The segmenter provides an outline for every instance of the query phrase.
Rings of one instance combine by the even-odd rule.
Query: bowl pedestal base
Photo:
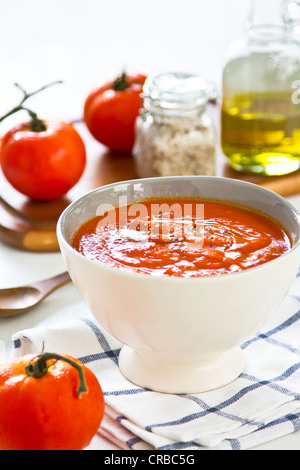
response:
[[[194,358],[192,363],[177,361],[176,358],[166,361],[164,356],[156,352],[137,351],[127,346],[123,346],[119,359],[119,366],[122,373],[127,379],[138,386],[162,393],[179,394],[194,394],[209,391],[226,385],[235,380],[242,372],[245,366],[245,357],[240,347],[236,347],[210,359],[196,362]]]

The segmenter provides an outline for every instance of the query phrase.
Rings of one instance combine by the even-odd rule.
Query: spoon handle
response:
[[[31,286],[39,290],[44,297],[45,298],[46,297],[56,290],[71,282],[71,279],[68,273],[69,272],[66,272],[51,278],[41,281],[37,282]]]

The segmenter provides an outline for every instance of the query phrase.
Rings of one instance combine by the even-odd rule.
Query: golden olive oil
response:
[[[300,105],[293,104],[291,91],[278,92],[243,94],[238,94],[230,98],[224,98],[222,109],[221,141],[223,151],[232,167],[239,171],[270,175],[280,175],[289,173],[300,168]]]

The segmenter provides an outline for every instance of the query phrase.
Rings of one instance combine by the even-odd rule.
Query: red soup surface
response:
[[[72,247],[86,257],[111,267],[158,276],[199,277],[239,272],[270,261],[282,255],[291,249],[291,239],[280,225],[263,214],[247,209],[225,203],[196,200],[149,199],[141,202],[110,209],[104,215],[98,216],[84,223],[73,237]]]

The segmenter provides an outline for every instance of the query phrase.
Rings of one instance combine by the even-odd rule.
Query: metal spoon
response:
[[[0,290],[0,317],[9,317],[18,315],[26,312],[34,308],[42,302],[47,297],[56,290],[71,282],[71,279],[68,273],[64,273],[57,276],[41,281],[35,283],[31,285]]]

